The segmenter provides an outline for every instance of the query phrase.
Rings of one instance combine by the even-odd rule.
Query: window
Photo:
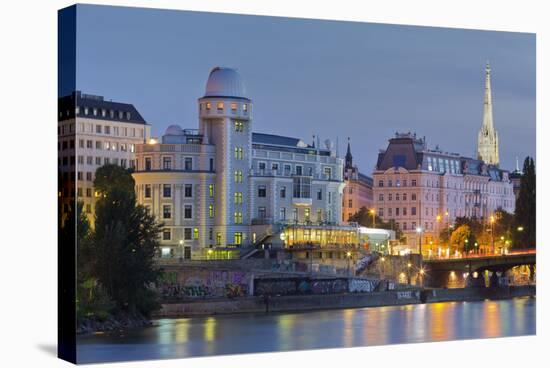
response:
[[[244,123],[241,121],[235,121],[234,123],[235,131],[238,132],[243,132],[244,130]]]
[[[280,198],[286,198],[286,188],[284,185],[282,188],[281,186],[280,193]]]
[[[234,173],[234,177],[236,183],[242,183],[243,179],[243,174],[241,170],[236,170]]]
[[[304,215],[305,221],[309,222],[310,220],[311,209],[309,208],[305,208],[304,211]]]
[[[92,149],[93,147],[93,141],[91,140],[86,140],[86,148],[88,149]],[[101,142],[99,145],[100,148],[99,149],[101,148]],[[97,144],[96,147],[97,149]]]
[[[400,194],[398,193],[396,193],[395,196],[396,201],[399,201],[400,199]]]
[[[102,143],[101,141],[97,141],[96,140],[95,145],[96,150],[102,150]],[[93,141],[88,141],[91,142]],[[90,146],[89,148],[91,148]]]
[[[286,176],[290,176],[291,170],[291,166],[289,165],[284,165],[284,175]]]
[[[164,229],[163,232],[163,240],[171,240],[171,230],[169,229]]]
[[[209,240],[213,240],[213,228],[209,228],[209,232],[208,236]]]
[[[261,219],[265,219],[266,217],[266,207],[259,207],[258,210],[258,217]]]
[[[353,206],[353,202],[350,198],[350,200],[348,200],[348,208],[352,208]]]
[[[97,116],[98,110],[97,108],[93,108],[93,115],[96,116]]]
[[[322,210],[323,209],[319,208],[317,210],[317,222],[322,222]]]
[[[231,103],[230,106],[232,112],[235,112],[237,109],[237,103]]]
[[[241,192],[235,192],[234,195],[234,203],[237,204],[242,204],[243,197],[243,193]]]
[[[248,110],[248,104],[243,104],[243,111],[246,113]]]
[[[86,172],[86,179],[87,181],[91,181],[93,180],[92,176],[92,172]]]
[[[237,245],[241,245],[242,243],[242,232],[235,232],[234,235],[234,244]]]
[[[388,195],[388,201],[392,201],[393,199],[393,195],[394,194],[390,193]]]
[[[193,170],[192,169],[192,158],[190,157],[185,157],[184,162],[184,170],[189,171]]]
[[[393,185],[392,181],[390,178],[388,181],[388,187],[392,187]]]
[[[184,195],[187,199],[188,198],[192,197],[192,184],[185,184],[184,189]]]
[[[151,186],[150,184],[146,184],[145,187],[145,192],[144,194],[145,198],[151,198]]]
[[[293,208],[293,220],[296,221],[298,220],[298,210],[297,208]]]
[[[272,163],[272,168],[271,166],[272,173],[273,171],[277,172],[278,171],[278,167],[279,167],[278,163]]]
[[[79,164],[83,164],[84,162],[84,156],[80,155],[77,158],[78,165]]]
[[[102,133],[102,126],[100,125],[96,125],[96,133]]]
[[[403,224],[403,230],[407,230],[407,224],[405,221]]]
[[[224,109],[224,103],[222,102],[217,102],[217,110],[219,111],[223,111]]]
[[[78,188],[77,189],[77,195],[78,197],[82,197],[82,188],[80,187]]]
[[[150,157],[146,157],[145,160],[145,170],[147,171],[151,171],[152,165],[151,159]]]
[[[209,171],[214,171],[214,160],[215,159],[211,158],[209,160]]]
[[[411,199],[412,201],[416,201],[416,194],[414,193],[411,194]]]
[[[259,162],[258,164],[258,168],[261,175],[264,175],[265,174],[266,164],[265,162]]]
[[[92,212],[91,209],[91,204],[86,204],[86,213],[90,213]]]
[[[384,195],[383,194],[379,194],[379,199],[377,200],[381,201],[384,201]]]
[[[396,187],[400,187],[401,185],[401,183],[399,179],[397,179],[396,182]]]
[[[296,198],[311,198],[311,178],[305,177],[296,177],[294,178],[293,179],[293,197]]]
[[[404,202],[405,201],[407,200],[407,194],[405,193],[404,192],[402,197]]]
[[[241,147],[235,147],[234,149],[235,159],[243,159],[244,156],[243,152],[243,148]]]
[[[285,207],[281,207],[279,213],[279,218],[280,220],[285,221],[286,219],[286,209]]]
[[[105,165],[106,165],[110,163],[110,158],[106,157],[103,158],[104,164]]]
[[[171,217],[171,205],[163,205],[163,218],[166,219],[170,219]]]
[[[222,237],[221,233],[219,232],[217,232],[216,235],[216,245],[221,245]]]
[[[416,215],[416,207],[411,207],[411,215],[414,215],[412,216]]]
[[[417,182],[414,178],[412,181],[411,179],[411,186],[416,187]]]
[[[184,218],[187,219],[191,219],[192,217],[192,205],[185,205],[184,208]]]
[[[214,217],[214,208],[212,204],[210,204],[209,207],[209,217],[212,218]]]
[[[384,210],[383,208],[379,208],[378,211],[378,215],[379,217],[383,217],[384,215]]]
[[[325,167],[324,170],[325,177],[330,180],[331,178],[332,180],[332,169],[329,167]]]
[[[388,216],[391,217],[392,215],[392,208],[390,208],[392,207],[388,208]]]
[[[405,206],[403,209],[403,216],[406,216],[407,214],[407,209]]]
[[[171,196],[171,185],[169,184],[163,184],[163,197],[166,198],[170,198]]]
[[[395,215],[398,216],[400,215],[400,209],[399,208],[395,208]]]
[[[209,196],[210,198],[214,197],[214,184],[209,184]]]
[[[234,213],[234,220],[235,224],[242,224],[243,222],[243,216],[242,212],[238,211],[237,211],[235,212]]]
[[[317,200],[322,200],[322,189],[318,189],[317,194]]]
[[[92,189],[90,188],[86,188],[86,197],[92,197]]]
[[[171,170],[172,168],[172,161],[171,157],[163,157],[163,169],[166,170]]]
[[[199,230],[198,228],[194,228],[193,231],[193,239],[198,239],[199,237]]]
[[[207,111],[211,110],[211,104],[212,103],[208,102],[206,104],[206,109]]]
[[[192,229],[190,228],[184,228],[184,239],[187,240],[191,240],[192,238]]]
[[[265,198],[266,196],[266,186],[264,185],[259,185],[258,188],[258,197]]]
[[[87,156],[86,159],[87,165],[93,165],[93,157],[91,156]]]
[[[384,185],[384,181],[383,180],[379,180],[378,182],[378,186],[381,187],[385,186]]]
[[[302,166],[298,165],[296,165],[295,170],[295,174],[298,175],[302,175],[302,168],[303,170]]]
[[[407,181],[405,178],[403,181],[403,187],[406,187],[407,185]]]
[[[105,126],[104,129],[104,133],[106,134],[110,134],[110,126]]]
[[[79,141],[79,148],[84,148],[84,141],[85,140],[81,139]]]

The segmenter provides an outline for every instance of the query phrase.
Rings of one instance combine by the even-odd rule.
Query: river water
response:
[[[526,335],[535,334],[536,303],[534,298],[518,298],[509,300],[472,302],[453,302],[413,305],[287,313],[230,315],[194,318],[164,319],[155,320],[153,326],[124,333],[93,335],[78,338],[77,357],[79,363],[175,358],[229,354],[381,345],[386,344],[409,343]]]

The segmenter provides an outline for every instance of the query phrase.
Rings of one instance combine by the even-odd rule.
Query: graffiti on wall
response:
[[[241,271],[217,270],[195,269],[180,270],[182,271],[164,272],[157,283],[157,288],[164,299],[204,298],[209,297],[228,297],[233,298],[247,295],[250,276],[246,273]]]
[[[349,292],[371,292],[375,291],[378,286],[379,286],[380,282],[379,280],[361,279],[351,279],[349,282]]]

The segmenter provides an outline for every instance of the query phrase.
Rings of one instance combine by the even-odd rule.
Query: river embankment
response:
[[[427,303],[469,301],[508,299],[519,297],[536,297],[536,286],[532,285],[524,286],[515,286],[488,288],[427,289],[413,288],[406,290],[395,290],[360,293],[347,293],[315,295],[250,296],[231,299],[226,298],[197,300],[192,301],[163,303],[161,309],[153,314],[152,318],[167,318],[201,316],[224,314],[302,311],[329,309],[358,308],[369,307],[392,306]]]

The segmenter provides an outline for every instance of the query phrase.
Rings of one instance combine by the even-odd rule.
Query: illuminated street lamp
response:
[[[346,254],[347,260],[347,275],[350,276],[350,261],[352,253],[349,250]]]
[[[372,216],[373,222],[373,228],[375,228],[375,209],[370,209],[369,212]]]
[[[180,259],[183,259],[184,255],[183,249],[184,241],[182,238],[180,241],[179,239],[180,255]]]
[[[491,234],[492,250],[493,254],[495,253],[494,236],[494,228],[495,218],[492,214],[490,217],[491,230]]]
[[[521,232],[522,231],[524,230],[523,226],[519,226],[518,228],[517,226],[517,231]]]

